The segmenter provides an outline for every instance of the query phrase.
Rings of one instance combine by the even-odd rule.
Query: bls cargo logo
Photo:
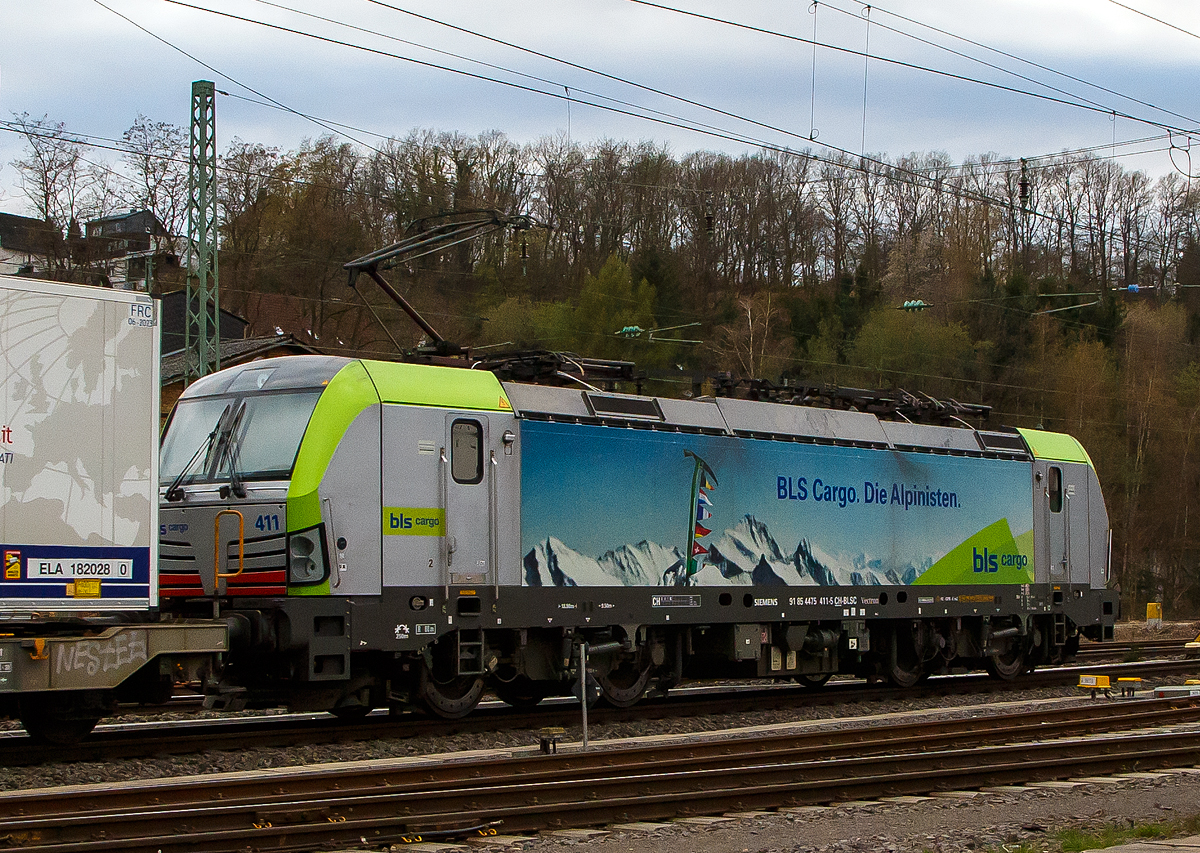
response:
[[[439,537],[445,535],[445,511],[439,508],[383,507],[383,534],[388,535],[433,536]]]
[[[973,571],[977,573],[997,573],[1000,566],[1025,568],[1028,564],[1028,556],[1021,554],[1000,554],[990,553],[985,546],[982,552],[972,547],[973,557]]]
[[[21,580],[21,552],[17,550],[6,550],[4,553],[4,578],[7,580]]]

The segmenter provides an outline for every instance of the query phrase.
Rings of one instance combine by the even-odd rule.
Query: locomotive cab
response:
[[[483,613],[477,591],[520,582],[518,564],[501,560],[500,551],[515,552],[516,507],[502,506],[498,496],[515,488],[517,454],[514,418],[493,375],[484,372],[306,356],[273,359],[223,371],[192,384],[178,402],[163,437],[160,494],[161,596],[174,613],[219,616],[229,622],[232,646],[220,684],[207,686],[213,706],[273,705],[357,714],[379,705],[420,700],[450,714],[479,700],[483,672],[483,629],[470,623]],[[433,641],[455,625],[454,653]]]
[[[284,359],[262,366],[222,372],[195,382],[179,400],[165,429],[160,457],[160,538],[162,574],[159,594],[165,599],[253,595],[286,595],[292,589],[319,583],[329,576],[323,529],[317,524],[304,531],[288,526],[288,495],[301,441],[324,387],[344,359],[312,361]]]

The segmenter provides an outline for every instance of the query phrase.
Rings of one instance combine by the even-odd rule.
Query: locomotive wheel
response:
[[[37,697],[22,697],[19,701],[19,718],[26,732],[33,740],[55,745],[64,746],[79,743],[91,732],[99,721],[99,717],[80,713],[69,713],[51,706],[49,702]]]
[[[484,690],[484,680],[478,676],[457,676],[445,682],[436,681],[426,667],[422,667],[418,683],[417,697],[421,705],[431,713],[444,719],[458,719],[467,715],[478,705]]]
[[[493,691],[500,700],[515,708],[522,709],[532,708],[539,704],[548,694],[545,688],[532,680],[522,676],[518,676],[507,682],[496,681],[491,686]]]
[[[795,679],[798,683],[807,688],[821,688],[830,680],[832,673],[823,673],[821,674],[800,674],[795,676]]]
[[[1024,652],[1019,643],[1013,643],[1002,651],[993,652],[985,661],[985,669],[992,678],[1003,681],[1011,681],[1029,669]]]
[[[915,640],[911,631],[897,627],[892,630],[885,657],[886,676],[892,685],[904,689],[913,687],[924,678],[924,666],[916,647]]]
[[[648,663],[644,666],[635,658],[621,660],[618,665],[603,675],[597,675],[597,681],[601,689],[601,695],[607,703],[617,708],[628,708],[636,704],[643,696],[648,686],[651,674],[651,667]]]

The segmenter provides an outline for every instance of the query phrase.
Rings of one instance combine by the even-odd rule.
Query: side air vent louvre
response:
[[[649,420],[664,421],[664,416],[658,401],[653,398],[643,398],[627,396],[611,396],[592,393],[584,393],[585,399],[591,413],[598,417],[613,416],[623,418],[633,418]]]
[[[979,431],[977,434],[985,449],[1024,454],[1028,452],[1023,438],[1017,433],[1004,433]]]

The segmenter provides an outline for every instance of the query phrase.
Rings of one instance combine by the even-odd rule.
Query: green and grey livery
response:
[[[592,659],[603,696],[614,705],[631,704],[649,689],[665,690],[691,672],[797,679],[815,685],[837,672],[910,684],[934,671],[984,666],[1001,678],[1072,656],[1081,635],[1111,635],[1117,597],[1107,589],[1108,521],[1094,468],[1074,438],[1040,431],[990,431],[880,421],[875,415],[727,399],[679,400],[500,382],[484,370],[299,355],[232,368],[194,383],[181,398],[164,435],[161,465],[161,597],[171,611],[195,616],[216,611],[230,625],[231,648],[210,688],[214,705],[276,704],[354,714],[373,706],[417,703],[450,718],[470,711],[487,687],[515,705],[570,690],[582,642],[605,651]]]

